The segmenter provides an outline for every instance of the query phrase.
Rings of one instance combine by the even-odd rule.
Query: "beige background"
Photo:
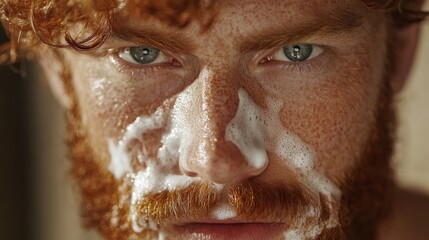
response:
[[[73,188],[66,173],[69,166],[65,156],[64,139],[64,126],[62,110],[58,106],[46,87],[37,83],[33,83],[34,94],[31,101],[35,106],[36,121],[30,123],[35,130],[34,145],[38,148],[33,150],[35,155],[38,167],[34,181],[37,186],[36,212],[37,222],[37,234],[34,239],[49,240],[92,240],[97,239],[95,232],[86,232],[81,229],[78,216],[77,195],[73,193]],[[397,168],[397,175],[399,184],[405,187],[423,191],[429,194],[429,54],[429,21],[423,27],[419,50],[411,77],[403,92],[397,98],[400,111],[400,122],[398,151],[394,162]]]
[[[415,64],[409,81],[404,90],[398,97],[398,106],[400,110],[399,120],[400,122],[399,135],[399,141],[397,147],[397,156],[395,161],[398,171],[398,178],[401,185],[419,190],[425,191],[429,193],[429,21],[426,21],[423,27],[420,42],[420,47],[415,60]]]

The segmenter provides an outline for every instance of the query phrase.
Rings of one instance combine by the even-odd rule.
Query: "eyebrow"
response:
[[[349,8],[339,7],[334,10],[324,13],[319,17],[295,26],[288,26],[277,29],[269,29],[250,36],[244,37],[245,39],[240,45],[241,52],[258,51],[275,47],[288,43],[297,43],[301,40],[314,36],[322,37],[354,32],[359,29],[364,25],[364,15],[362,12],[354,11]],[[178,52],[192,52],[196,47],[194,41],[182,33],[180,29],[169,29],[168,32],[164,30],[149,27],[136,29],[131,28],[126,25],[120,24],[114,24],[112,30],[114,38],[135,43],[141,45],[147,45],[162,49],[167,49]]]
[[[292,27],[283,27],[280,29],[261,32],[250,37],[249,40],[243,42],[240,49],[242,52],[257,51],[279,46],[279,45],[287,43],[296,43],[312,36],[322,37],[350,33],[362,28],[364,24],[364,14],[348,9],[341,8],[340,10],[332,11],[320,17],[299,25]]]
[[[195,47],[192,40],[181,34],[179,30],[169,30],[169,32],[162,31],[157,29],[150,28],[134,29],[128,27],[124,25],[114,25],[112,30],[114,38],[135,43],[141,45],[147,45],[158,48],[163,49],[167,49],[178,52],[191,52]]]

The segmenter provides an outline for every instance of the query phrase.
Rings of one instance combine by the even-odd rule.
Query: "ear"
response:
[[[37,53],[37,59],[43,72],[43,76],[49,85],[51,90],[53,94],[63,107],[67,108],[67,109],[71,107],[71,99],[65,85],[64,73],[65,65],[65,60],[58,56],[59,53],[55,53],[54,50],[46,48],[41,51]]]
[[[392,67],[391,83],[393,90],[397,93],[402,89],[405,84],[411,69],[413,65],[413,62],[418,42],[420,30],[420,23],[414,23],[407,26],[393,30],[393,36],[394,42],[392,47],[394,52],[393,56]]]

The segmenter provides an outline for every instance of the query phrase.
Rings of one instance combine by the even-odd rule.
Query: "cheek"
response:
[[[351,159],[350,153],[356,153],[360,148],[369,130],[369,125],[365,107],[365,103],[357,103],[356,100],[340,98],[337,96],[328,101],[316,100],[307,100],[304,104],[295,100],[288,101],[287,104],[298,106],[293,109],[284,108],[281,112],[281,117],[284,125],[293,132],[302,138],[302,140],[314,148],[317,154],[319,160],[318,165],[326,165],[339,166],[338,163],[342,165],[349,164]],[[355,111],[351,111],[350,104],[355,105],[352,107]]]
[[[335,181],[340,182],[343,174],[353,167],[362,154],[370,132],[375,122],[374,115],[380,87],[383,77],[383,58],[377,59],[370,63],[363,58],[355,58],[354,63],[347,62],[338,69],[346,69],[341,71],[337,71],[329,77],[318,80],[321,84],[299,88],[294,94],[295,97],[286,99],[285,104],[281,112],[281,118],[285,127],[297,135],[305,142],[314,148],[317,155],[317,167]]]
[[[71,64],[74,90],[77,99],[81,114],[82,122],[88,132],[88,137],[96,151],[101,155],[103,159],[108,159],[107,140],[112,138],[116,140],[123,135],[125,129],[138,117],[144,115],[149,115],[167,99],[181,91],[190,83],[191,75],[195,73],[189,71],[186,75],[179,71],[173,70],[159,73],[155,70],[144,74],[136,72],[132,74],[126,71],[119,72],[117,66],[109,59],[103,58],[97,59],[84,55],[67,51],[65,55],[67,59]]]

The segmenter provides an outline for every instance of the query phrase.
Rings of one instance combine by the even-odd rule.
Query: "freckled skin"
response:
[[[263,109],[268,98],[274,98],[284,103],[279,116],[283,126],[313,148],[317,157],[317,170],[336,183],[341,183],[359,158],[375,120],[374,112],[383,78],[386,31],[382,31],[385,22],[383,18],[368,10],[363,27],[358,34],[348,32],[344,39],[311,37],[302,41],[327,47],[324,53],[310,60],[312,64],[298,70],[278,64],[261,65],[259,60],[273,53],[274,49],[242,53],[240,49],[241,43],[256,33],[281,26],[286,27],[296,25],[324,10],[328,11],[344,1],[282,1],[270,1],[243,0],[221,2],[222,9],[210,29],[202,33],[196,23],[181,31],[194,42],[196,48],[191,52],[174,54],[185,56],[180,68],[170,69],[160,66],[146,71],[135,71],[133,77],[128,70],[119,70],[109,57],[98,58],[66,50],[63,51],[71,67],[74,86],[82,116],[83,124],[87,127],[89,139],[103,166],[107,166],[110,161],[106,139],[119,140],[127,126],[140,116],[152,114],[158,106],[165,105],[167,100],[172,101],[185,89],[192,86],[193,103],[189,107],[188,119],[196,135],[195,147],[188,162],[190,176],[200,176],[209,182],[226,183],[238,182],[250,178],[256,178],[264,182],[289,182],[292,174],[285,164],[286,160],[277,158],[271,152],[268,167],[262,172],[254,171],[244,160],[242,155],[235,145],[225,140],[225,128],[235,115],[239,101],[237,93],[239,88],[244,88],[256,103]],[[157,132],[148,142],[152,143],[153,153],[160,145],[161,133]],[[210,159],[202,163],[197,147],[202,143],[206,144],[203,153]],[[366,11],[358,1],[347,1],[351,8]],[[127,19],[136,27],[145,27],[146,23],[137,19]],[[208,73],[203,79],[200,74],[204,68]],[[124,47],[136,45],[131,43],[119,43]],[[163,26],[163,30],[168,31],[169,27]],[[108,43],[102,48],[110,48]]]
[[[275,81],[283,81],[282,99],[286,103],[281,113],[285,127],[304,139],[308,143],[316,148],[319,155],[326,155],[326,162],[337,165],[334,160],[347,162],[351,151],[359,151],[359,147],[365,142],[369,123],[364,124],[373,110],[383,67],[383,55],[367,60],[368,54],[375,52],[382,52],[384,42],[376,40],[384,37],[382,31],[377,32],[373,22],[368,22],[367,38],[360,38],[338,47],[339,51],[333,58],[335,70],[323,75],[323,78],[315,78],[321,71],[305,76],[294,73],[290,74],[280,69],[270,72],[254,73],[243,65],[248,64],[239,53],[238,48],[241,41],[246,38],[246,34],[253,33],[259,29],[270,28],[273,22],[294,22],[295,14],[308,11],[309,3],[300,4],[295,2],[281,7],[263,2],[230,3],[216,20],[212,28],[195,39],[198,46],[193,54],[198,60],[199,69],[205,67],[211,72],[207,79],[185,80],[180,85],[199,84],[197,91],[201,91],[193,108],[197,119],[202,110],[203,102],[209,107],[204,113],[211,122],[194,121],[210,131],[210,138],[220,140],[224,137],[224,128],[234,116],[238,103],[237,91],[239,87],[244,87],[255,100],[262,103],[268,94],[259,88],[270,88],[264,85],[264,78],[271,78]],[[102,154],[106,152],[105,139],[109,137],[119,137],[127,125],[140,115],[144,115],[154,110],[164,99],[155,98],[142,101],[146,91],[154,89],[143,82],[151,76],[146,76],[130,81],[128,76],[117,72],[108,59],[97,59],[68,52],[67,57],[81,59],[71,68],[77,70],[73,74],[80,104],[83,108],[83,119],[87,119],[94,146],[99,147]],[[103,87],[90,92],[92,80],[106,76],[106,70],[109,76],[101,83]],[[165,77],[163,70],[148,75],[158,75],[155,82],[162,85],[164,80],[175,76],[174,72]],[[290,17],[284,15],[285,9],[294,13]],[[194,26],[188,30],[192,34],[199,30]],[[95,98],[99,95],[105,95],[101,102]],[[185,73],[186,78],[191,78],[193,74]],[[88,66],[92,66],[88,71],[81,71]],[[304,18],[307,14],[299,14],[300,18]],[[299,80],[289,80],[296,76]],[[216,148],[216,144],[212,142],[212,147]],[[99,130],[100,122],[103,128]]]

